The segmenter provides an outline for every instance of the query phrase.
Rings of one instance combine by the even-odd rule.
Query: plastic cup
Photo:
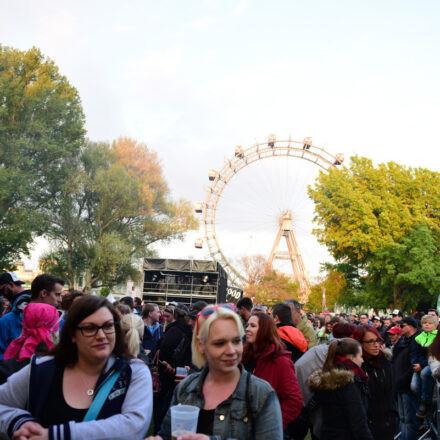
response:
[[[186,405],[171,406],[171,434],[172,440],[176,440],[179,436],[187,434],[196,433],[198,421],[199,412],[199,408],[194,406]]]

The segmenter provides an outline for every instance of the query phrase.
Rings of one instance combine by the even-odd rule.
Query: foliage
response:
[[[332,310],[340,298],[342,293],[346,287],[346,280],[344,274],[336,270],[330,269],[321,281],[311,286],[311,292],[308,298],[307,309],[315,312],[319,312],[323,311],[323,292],[325,292],[326,306],[327,310]]]
[[[61,183],[66,177],[71,160],[77,155],[84,136],[84,117],[78,93],[60,73],[54,63],[35,48],[25,51],[16,50],[0,45],[0,251],[0,267],[7,268],[20,258],[20,254],[29,254],[29,246],[35,235],[40,233],[46,228],[39,210],[43,206],[48,206],[59,193]]]
[[[395,306],[402,309],[415,307],[419,301],[429,301],[433,303],[440,289],[440,242],[438,234],[424,224],[420,224],[411,229],[401,242],[389,245],[377,251],[370,260],[367,267],[369,275],[366,285],[366,299],[375,308],[383,308]]]
[[[185,231],[196,228],[197,223],[192,213],[192,207],[184,199],[174,203],[170,198],[168,189],[162,174],[162,168],[156,154],[150,151],[147,146],[130,139],[120,138],[111,145],[90,142],[82,148],[75,167],[75,171],[64,184],[62,195],[56,200],[57,206],[55,212],[47,212],[47,218],[53,222],[46,235],[58,243],[61,248],[67,252],[66,278],[70,286],[74,282],[76,270],[75,257],[80,257],[84,266],[85,290],[89,291],[93,287],[116,285],[130,278],[136,282],[141,276],[138,261],[151,254],[149,246],[156,241],[168,241],[174,238],[182,238]]]
[[[435,265],[439,244],[440,222],[440,174],[426,169],[405,167],[392,162],[375,167],[370,159],[354,157],[349,169],[331,169],[328,174],[321,173],[314,187],[308,190],[315,203],[315,220],[319,227],[314,231],[321,243],[325,244],[339,265],[345,266],[342,272],[346,275],[347,287],[340,295],[343,302],[376,304],[382,307],[407,307],[435,293],[437,282],[437,274],[431,267]],[[415,264],[419,269],[410,270],[410,264]],[[416,246],[419,252],[411,251],[411,246]]]
[[[286,275],[273,270],[267,271],[267,261],[262,255],[253,255],[255,256],[244,257],[238,260],[238,265],[242,271],[246,272],[248,283],[244,288],[244,295],[253,298],[254,304],[263,304],[271,306],[279,302],[283,302],[288,299],[297,299],[299,287],[297,283],[293,281]]]
[[[99,292],[100,296],[108,297],[111,292],[111,289],[108,287],[102,287]]]

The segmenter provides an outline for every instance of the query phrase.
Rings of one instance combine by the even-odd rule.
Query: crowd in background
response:
[[[402,440],[416,440],[427,428],[433,412],[432,399],[436,381],[440,376],[440,351],[439,318],[435,309],[409,316],[396,309],[388,316],[348,313],[305,313],[301,304],[294,299],[268,307],[254,305],[251,299],[244,297],[237,304],[171,303],[161,306],[127,296],[112,304],[103,297],[84,294],[80,291],[64,292],[64,281],[50,274],[37,275],[28,291],[12,271],[0,274],[0,433],[12,439],[50,438],[103,438],[171,439],[170,406],[183,403],[200,407],[196,440],[229,438],[246,439],[304,439],[309,432],[313,439],[361,439],[390,440],[399,434]],[[183,435],[182,440],[196,438]]]

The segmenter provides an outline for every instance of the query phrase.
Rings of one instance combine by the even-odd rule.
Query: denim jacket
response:
[[[232,395],[218,406],[215,411],[213,430],[214,435],[210,436],[210,440],[244,440],[248,439],[261,440],[283,440],[283,428],[280,405],[274,390],[267,382],[252,375],[249,382],[249,404],[251,411],[251,417],[249,417],[246,398],[247,376],[251,375],[240,365],[241,376],[237,386]],[[208,368],[206,365],[201,372],[192,374],[179,384],[174,392],[171,405],[185,404],[204,408],[204,398],[202,390],[204,381],[208,372]],[[163,421],[159,434],[165,440],[171,440],[171,413],[169,409]],[[253,419],[255,436],[252,437],[251,419]]]

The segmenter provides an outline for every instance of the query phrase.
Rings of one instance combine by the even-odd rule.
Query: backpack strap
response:
[[[96,420],[110,392],[120,375],[122,371],[125,367],[126,363],[124,360],[121,367],[119,370],[113,372],[106,380],[100,388],[86,414],[83,420],[84,422]]]
[[[248,416],[251,426],[252,437],[250,438],[254,439],[255,437],[255,424],[250,402],[250,383],[251,373],[247,372],[246,385],[246,407]]]

